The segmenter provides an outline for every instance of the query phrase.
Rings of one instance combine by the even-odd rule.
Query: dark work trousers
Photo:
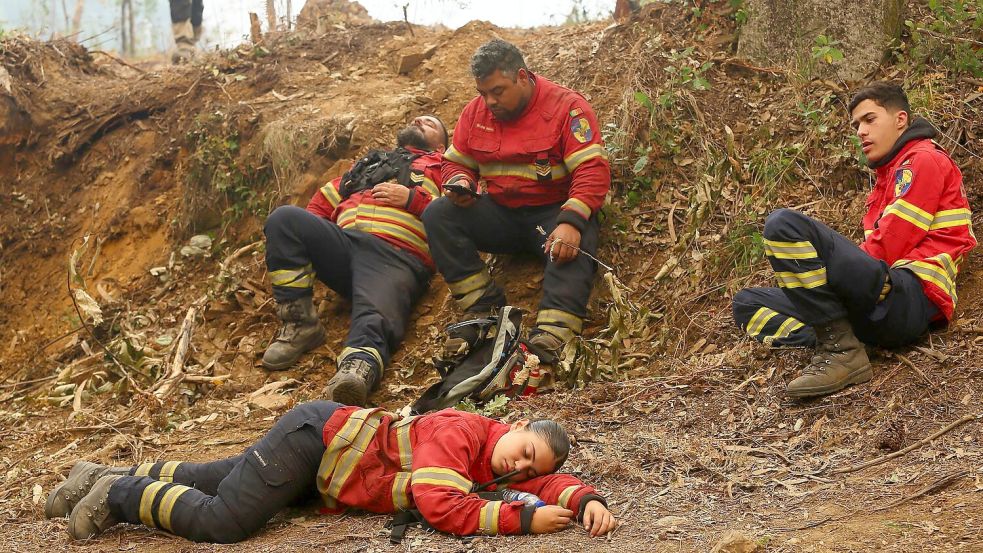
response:
[[[871,257],[850,240],[821,223],[793,210],[779,209],[767,218],[763,235],[766,254],[775,272],[780,288],[755,288],[743,290],[734,296],[733,305],[734,321],[755,339],[776,346],[807,346],[815,344],[815,332],[811,327],[842,318],[848,318],[857,337],[865,343],[887,347],[896,347],[915,340],[925,332],[939,311],[925,296],[919,278],[904,268],[890,269],[884,261]],[[879,301],[886,275],[890,275],[891,289],[883,301]]]
[[[587,306],[597,264],[585,255],[579,254],[570,262],[562,264],[550,262],[543,248],[547,237],[556,227],[561,204],[535,207],[509,208],[497,204],[487,195],[481,195],[473,206],[466,208],[457,207],[446,197],[433,201],[422,215],[434,261],[448,283],[458,282],[486,270],[478,251],[499,254],[531,253],[537,255],[545,264],[542,297],[539,310],[558,310],[583,319],[587,314]],[[473,306],[467,307],[468,311],[483,311],[506,304],[505,295],[500,287],[491,283]],[[595,214],[588,222],[581,236],[580,249],[596,256],[599,234],[599,225]],[[536,228],[541,226],[545,235]]]
[[[427,290],[431,273],[421,260],[377,237],[360,231],[340,228],[334,223],[296,206],[280,206],[268,217],[264,230],[267,242],[266,260],[269,273],[310,267],[319,280],[339,294],[351,300],[353,310],[345,347],[374,349],[379,353],[385,367],[404,336],[413,304]],[[273,297],[280,302],[294,300],[313,293],[313,280],[306,287],[273,286]]]
[[[159,528],[193,541],[227,543],[242,541],[259,530],[283,507],[311,500],[317,496],[316,474],[325,448],[322,435],[324,425],[340,404],[326,401],[317,401],[298,405],[282,416],[264,437],[237,456],[209,463],[161,462],[133,467],[130,476],[119,479],[110,488],[108,501],[112,515],[119,521]]]
[[[203,4],[203,0],[170,0],[170,11],[172,23],[179,23],[190,19],[193,26],[198,27],[202,25]]]

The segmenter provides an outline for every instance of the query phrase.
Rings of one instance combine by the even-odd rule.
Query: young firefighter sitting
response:
[[[893,348],[918,339],[932,324],[950,321],[956,301],[956,278],[960,264],[977,243],[972,231],[971,214],[959,170],[943,149],[931,141],[937,134],[933,126],[921,117],[909,118],[911,109],[904,91],[897,85],[879,81],[859,90],[849,104],[850,115],[870,167],[876,170],[876,184],[867,199],[867,212],[862,221],[865,239],[859,246],[827,226],[796,211],[781,208],[766,219],[763,233],[765,250],[781,288],[755,288],[743,290],[734,296],[733,310],[736,323],[755,339],[773,345],[817,345],[817,353],[799,377],[787,384],[787,395],[798,398],[827,395],[872,378],[872,369],[863,343]]]
[[[162,529],[194,541],[226,543],[242,541],[262,528],[280,509],[320,495],[329,511],[351,507],[377,513],[393,513],[414,508],[437,530],[459,535],[547,533],[562,530],[573,520],[581,521],[593,538],[613,530],[617,522],[595,490],[569,474],[553,474],[566,460],[570,446],[566,432],[552,420],[521,421],[508,425],[474,414],[451,410],[398,420],[382,409],[361,409],[321,400],[296,406],[277,421],[264,438],[237,456],[209,463],[169,462],[146,463],[129,468],[113,468],[83,461],[76,462],[67,480],[51,491],[44,508],[47,518],[69,516],[68,531],[75,540],[92,538],[120,521]],[[548,505],[537,508],[520,501],[486,500],[473,493],[478,486],[504,476],[509,489],[534,493]]]

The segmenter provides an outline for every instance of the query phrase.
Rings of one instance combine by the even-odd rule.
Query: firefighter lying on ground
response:
[[[788,208],[775,211],[766,220],[763,233],[765,251],[780,287],[744,289],[733,297],[733,312],[736,323],[755,339],[776,346],[817,346],[816,353],[801,375],[787,385],[787,395],[798,398],[825,395],[872,379],[872,369],[863,343],[893,348],[915,340],[934,323],[945,324],[952,317],[956,299],[956,278],[960,265],[977,242],[971,228],[971,215],[960,172],[946,152],[931,140],[938,132],[925,118],[909,118],[911,109],[904,91],[894,83],[878,82],[861,89],[849,103],[849,111],[869,166],[876,171],[876,184],[867,199],[867,211],[863,221],[865,239],[860,246],[821,223]]]
[[[584,97],[529,71],[520,51],[512,44],[496,39],[481,46],[472,57],[471,68],[480,95],[464,107],[442,165],[446,196],[433,202],[423,217],[434,260],[457,303],[469,319],[480,318],[507,302],[502,288],[493,281],[478,252],[505,253],[529,252],[538,255],[545,265],[542,298],[529,342],[545,365],[551,364],[567,342],[581,333],[596,268],[595,262],[577,250],[595,255],[599,236],[598,214],[610,186],[610,168],[595,113]],[[472,325],[448,336],[442,357],[449,359],[465,355],[476,340]],[[479,194],[478,179],[485,181],[487,193]]]
[[[425,292],[434,269],[420,216],[433,198],[440,195],[440,161],[448,140],[444,125],[434,116],[419,116],[397,135],[397,149],[358,162],[345,177],[334,179],[315,193],[306,210],[293,206],[280,206],[269,216],[264,229],[267,241],[266,259],[278,316],[283,323],[263,356],[262,365],[269,370],[283,370],[293,366],[302,354],[324,343],[325,333],[312,300],[314,281],[318,279],[339,294],[351,300],[352,309],[349,332],[337,361],[337,371],[326,388],[327,398],[349,405],[365,405],[369,393],[379,385],[384,369],[403,338],[414,302]],[[392,181],[374,184],[389,174],[397,175]]]
[[[567,458],[570,444],[566,433],[555,421],[521,421],[508,425],[475,414],[450,410],[399,420],[379,409],[360,409],[322,400],[296,406],[279,419],[266,436],[237,456],[209,463],[167,461],[117,469],[84,461],[77,462],[66,480],[50,492],[44,508],[47,518],[68,517],[68,533],[75,539],[91,539],[121,521],[158,528],[193,541],[227,543],[242,541],[257,532],[282,508],[320,496],[329,513],[351,508],[377,513],[398,513],[415,509],[434,529],[458,535],[547,533],[562,530],[575,520],[594,538],[615,529],[616,521],[594,488],[567,474],[554,474]],[[509,489],[535,494],[547,505],[538,507],[522,501],[486,500],[471,492],[476,486],[504,476]]]

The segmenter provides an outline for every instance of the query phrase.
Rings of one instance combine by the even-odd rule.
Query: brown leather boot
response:
[[[278,303],[276,307],[276,312],[283,324],[266,350],[262,360],[263,367],[269,370],[284,370],[295,364],[302,354],[321,345],[327,337],[324,328],[320,322],[311,295],[293,301]]]
[[[804,398],[832,394],[850,385],[869,381],[872,377],[872,369],[863,344],[856,338],[848,319],[838,319],[815,327],[817,338],[817,350],[810,363],[803,371],[802,375],[791,381],[787,387],[787,395],[794,398]]]
[[[78,461],[72,468],[67,479],[51,491],[45,503],[45,517],[50,518],[56,518],[68,516],[76,504],[87,495],[97,480],[103,476],[110,475],[128,475],[130,468],[112,467],[85,461]]]
[[[348,357],[341,362],[336,373],[328,383],[325,389],[326,394],[331,400],[344,405],[355,406],[365,406],[368,396],[378,385],[381,380],[382,369],[373,362],[357,357]]]
[[[111,486],[123,476],[117,475],[102,476],[92,487],[88,494],[74,507],[70,515],[67,529],[72,538],[79,540],[86,540],[100,534],[118,522],[111,513],[108,502],[108,497]]]

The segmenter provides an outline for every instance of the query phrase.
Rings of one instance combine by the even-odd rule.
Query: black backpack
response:
[[[530,356],[528,345],[520,339],[523,310],[505,305],[493,316],[461,322],[447,327],[448,332],[465,325],[476,325],[478,338],[464,358],[452,362],[442,361],[435,364],[442,380],[430,386],[411,407],[411,413],[416,414],[452,407],[465,399],[471,399],[477,404],[483,403],[500,394],[513,397],[535,393],[539,388],[552,381],[551,375],[543,374],[538,366],[526,369],[525,365]]]
[[[413,180],[410,176],[413,171],[412,164],[420,155],[411,152],[403,148],[397,148],[391,151],[373,150],[357,161],[343,176],[340,182],[340,195],[345,199],[356,193],[373,187],[378,184],[389,181],[394,181],[411,188],[419,184]]]

